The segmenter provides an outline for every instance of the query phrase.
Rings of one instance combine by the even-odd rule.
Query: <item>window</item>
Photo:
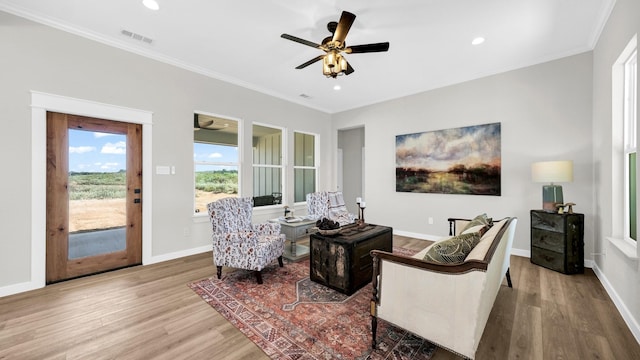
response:
[[[282,194],[284,193],[283,174],[284,169],[283,162],[283,131],[282,129],[254,124],[252,137],[253,145],[253,194],[254,206],[263,206],[281,204],[283,200]]]
[[[307,193],[315,192],[317,179],[316,152],[316,135],[294,132],[294,202],[305,202]]]
[[[624,215],[625,223],[625,237],[630,240],[637,241],[637,211],[636,207],[637,201],[637,185],[636,156],[637,142],[636,140],[637,128],[637,51],[635,48],[633,52],[624,63],[623,115],[624,127],[624,166],[625,192],[624,196],[625,202],[625,211]]]
[[[239,193],[239,175],[238,121],[205,115],[196,114],[194,118],[194,182],[195,186],[194,195],[194,213],[207,213],[207,203],[226,197],[236,197]]]

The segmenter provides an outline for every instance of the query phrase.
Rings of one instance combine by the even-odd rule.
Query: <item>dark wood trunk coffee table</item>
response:
[[[346,225],[339,234],[326,236],[316,233],[310,234],[310,279],[316,282],[343,293],[350,295],[372,280],[372,259],[369,252],[374,249],[392,252],[392,227],[366,224],[362,229],[354,225]]]

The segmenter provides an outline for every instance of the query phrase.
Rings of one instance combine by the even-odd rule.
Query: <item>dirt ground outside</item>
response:
[[[90,200],[72,200],[69,204],[69,211],[70,217],[69,232],[73,232],[102,229],[117,227],[126,225],[126,218],[125,199],[105,199],[103,200],[94,199]],[[205,213],[207,212],[206,205],[210,202],[227,197],[234,197],[238,194],[217,194],[196,190],[196,208]]]
[[[102,229],[123,226],[126,224],[126,216],[125,199],[106,199],[102,200],[94,199],[89,200],[71,200],[69,203],[69,233],[78,231]]]
[[[207,192],[196,190],[195,205],[195,209],[200,213],[207,213],[207,204],[214,201],[224,198],[229,197],[237,197],[237,194],[215,193]]]

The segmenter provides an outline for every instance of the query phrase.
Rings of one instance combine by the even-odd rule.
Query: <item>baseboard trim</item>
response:
[[[441,236],[433,235],[418,233],[409,232],[400,230],[393,229],[393,234],[396,235],[414,238],[422,240],[425,240],[434,241],[439,239],[443,237]]]
[[[193,248],[171,253],[161,255],[157,256],[152,256],[148,262],[143,265],[148,265],[157,263],[176,259],[189,256],[198,254],[210,251],[212,251],[212,245],[200,246],[202,247]]]
[[[0,287],[0,297],[3,297],[25,292],[38,289],[44,287],[36,282],[29,281],[29,282],[14,284],[4,287]]]
[[[513,255],[521,257],[530,258],[530,250],[526,250],[513,248],[511,250],[511,255]]]
[[[636,320],[628,309],[607,278],[604,274],[599,268],[596,263],[593,263],[592,268],[595,274],[598,278],[612,300],[614,304],[623,318],[625,322],[631,331],[637,342],[640,344],[640,326]]]

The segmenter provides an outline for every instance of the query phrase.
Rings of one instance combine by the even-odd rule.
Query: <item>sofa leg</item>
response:
[[[512,283],[510,273],[510,269],[508,268],[506,272],[506,277],[508,285],[508,287],[512,288]]]
[[[282,256],[279,256],[278,258],[278,262],[280,267],[283,267],[283,260]]]
[[[217,266],[217,278],[220,279],[221,279],[222,266]]]
[[[257,281],[258,284],[263,284],[262,276],[261,275],[261,271],[255,271],[255,274]]]

